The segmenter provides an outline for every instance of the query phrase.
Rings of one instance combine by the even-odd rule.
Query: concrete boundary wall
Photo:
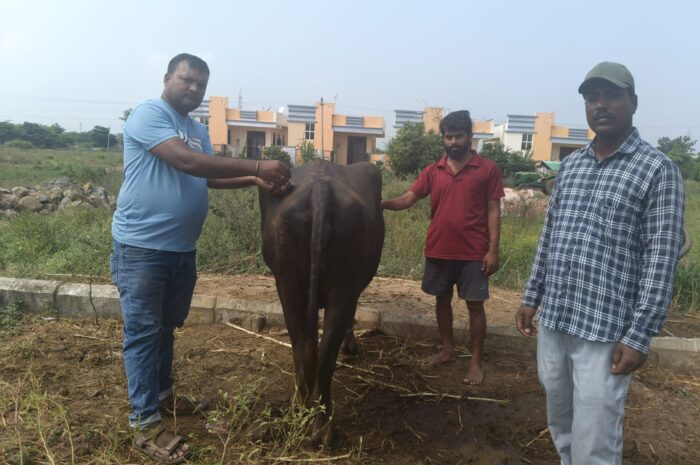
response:
[[[111,285],[102,285],[0,277],[0,306],[4,307],[13,302],[20,302],[23,311],[34,313],[51,313],[63,318],[94,320],[122,318],[117,289]],[[284,327],[284,319],[281,306],[278,302],[268,303],[236,298],[196,294],[193,298],[187,324],[231,322],[252,329],[260,329],[261,325]],[[411,315],[398,315],[367,306],[359,306],[356,315],[356,327],[362,329],[378,329],[390,335],[419,339],[440,339],[434,318],[419,314]],[[650,362],[657,365],[690,369],[700,367],[700,338],[655,337],[652,341]],[[528,350],[535,350],[535,341],[518,334],[514,326],[488,326],[489,344]],[[468,339],[468,321],[457,318],[454,322],[455,337],[460,344]]]

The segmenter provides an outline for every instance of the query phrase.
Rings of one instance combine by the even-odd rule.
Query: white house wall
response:
[[[503,145],[512,150],[520,151],[522,146],[522,141],[523,133],[512,133],[504,132],[503,141]]]

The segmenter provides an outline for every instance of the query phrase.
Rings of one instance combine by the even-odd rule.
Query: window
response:
[[[521,150],[526,151],[530,151],[532,148],[533,133],[527,133],[522,135],[522,137]]]
[[[306,123],[305,127],[304,138],[306,140],[312,140],[313,142],[315,135],[315,123]]]

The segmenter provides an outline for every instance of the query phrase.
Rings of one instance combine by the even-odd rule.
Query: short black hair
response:
[[[469,111],[465,110],[461,110],[459,111],[451,112],[441,120],[439,127],[441,135],[444,135],[448,131],[452,132],[464,130],[468,135],[472,135],[472,122]]]
[[[186,61],[192,69],[194,69],[206,74],[210,74],[209,68],[206,62],[200,58],[196,56],[189,54],[185,53],[181,53],[172,58],[169,62],[167,72],[170,74],[174,73],[178,66],[182,61]]]

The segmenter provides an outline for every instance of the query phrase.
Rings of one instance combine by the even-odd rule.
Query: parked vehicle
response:
[[[560,167],[561,162],[553,161],[538,161],[535,166],[537,171],[527,172],[516,172],[513,176],[513,183],[518,190],[529,189],[533,189],[540,190],[549,196],[554,189],[556,174]]]

